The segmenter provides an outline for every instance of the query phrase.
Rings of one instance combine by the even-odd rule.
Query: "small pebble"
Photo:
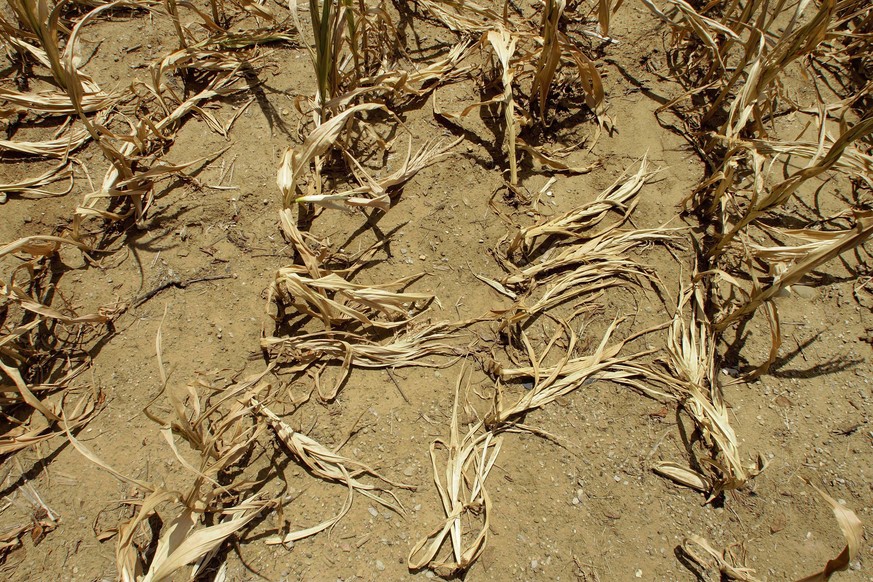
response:
[[[539,564],[538,560],[534,559],[535,560],[531,560],[530,567],[533,570],[537,570],[539,566]]]
[[[613,480],[617,483],[621,482],[621,478],[619,475],[615,475],[613,478]]]
[[[376,560],[375,562],[375,566],[378,571],[384,571],[385,567],[384,563],[380,560]]]
[[[378,511],[374,508],[369,506],[368,511],[372,517],[377,517],[378,515]]]
[[[409,477],[413,476],[415,472],[415,468],[410,466],[406,468],[403,472],[404,476]]]
[[[801,298],[806,299],[814,299],[817,294],[815,289],[813,288],[801,285],[793,285],[791,288],[792,292]]]
[[[418,258],[423,261],[427,259],[426,255],[422,254],[418,256]]]
[[[637,569],[635,572],[635,577],[638,578],[642,578],[643,572],[641,569]]]

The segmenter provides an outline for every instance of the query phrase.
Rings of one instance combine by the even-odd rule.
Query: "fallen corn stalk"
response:
[[[481,421],[471,425],[466,433],[462,436],[459,428],[458,407],[464,372],[462,367],[457,383],[448,443],[439,438],[432,442],[430,448],[434,481],[439,494],[446,520],[413,547],[407,559],[407,565],[412,570],[429,568],[442,577],[462,575],[482,553],[488,540],[492,503],[485,486],[485,482],[498,457],[503,439],[490,432],[480,432],[483,426]],[[464,526],[468,517],[477,517],[481,522],[477,532],[468,532]],[[449,556],[444,558],[439,557],[441,549],[448,539],[451,548]],[[446,453],[445,463],[441,468],[439,460],[439,451]]]
[[[294,430],[264,405],[253,397],[249,400],[254,411],[265,418],[274,431],[279,440],[295,458],[305,466],[316,476],[324,480],[337,482],[346,485],[350,493],[339,515],[316,526],[299,531],[272,537],[267,540],[267,544],[285,544],[304,538],[334,526],[351,508],[352,496],[354,492],[358,492],[384,506],[400,513],[404,512],[402,504],[392,491],[358,480],[359,476],[366,474],[395,487],[414,490],[413,486],[391,481],[363,463],[345,457],[328,449],[313,439]],[[386,499],[379,495],[380,491],[386,493],[391,499]]]

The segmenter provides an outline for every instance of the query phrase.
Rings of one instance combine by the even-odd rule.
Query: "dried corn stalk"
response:
[[[601,297],[606,290],[620,288],[643,279],[652,279],[653,275],[635,262],[621,257],[610,259],[595,260],[550,277],[545,282],[530,280],[532,287],[528,292],[543,288],[544,292],[534,301],[529,304],[527,296],[517,302],[509,309],[501,312],[501,330],[526,321],[535,316],[571,300],[581,297],[581,305],[591,304]]]
[[[609,187],[597,195],[594,201],[582,205],[574,209],[540,222],[533,226],[521,228],[515,239],[511,244],[507,252],[512,253],[518,249],[529,252],[537,238],[554,236],[573,239],[587,239],[596,238],[600,233],[590,234],[585,232],[600,223],[610,211],[617,211],[622,217],[620,222],[624,222],[634,210],[638,200],[637,195],[645,183],[656,173],[650,169],[646,157],[644,157],[637,172],[625,180],[621,177]]]
[[[394,98],[399,94],[415,98],[422,97],[435,90],[438,86],[448,84],[463,78],[471,71],[471,67],[467,66],[463,67],[459,65],[469,54],[472,42],[462,41],[457,44],[448,52],[444,58],[434,61],[419,69],[408,71],[400,69],[393,69],[386,71],[381,71],[375,75],[360,79],[360,85],[369,86],[375,90],[379,88],[386,88]]]
[[[266,543],[275,544],[290,543],[332,527],[347,513],[351,506],[352,493],[357,492],[390,509],[403,513],[402,504],[393,492],[375,485],[359,481],[358,477],[366,474],[395,487],[414,490],[412,486],[390,480],[363,463],[350,459],[330,450],[313,439],[294,430],[270,410],[252,396],[249,401],[255,413],[264,417],[273,429],[278,439],[292,453],[296,460],[303,464],[316,476],[324,480],[337,482],[346,485],[349,489],[349,496],[341,511],[337,516],[311,528],[270,538]],[[383,497],[378,493],[387,493],[389,500]]]
[[[79,98],[78,107],[73,104],[69,95],[55,91],[45,91],[37,93],[23,93],[7,88],[0,87],[0,101],[5,101],[12,105],[15,111],[22,112],[29,110],[42,114],[62,116],[73,115],[80,111],[86,113],[93,113],[109,109],[117,102],[120,96],[113,94],[105,94],[93,85],[88,85],[86,81],[86,90]]]
[[[505,129],[510,170],[510,185],[516,185],[518,181],[516,153],[516,139],[518,128],[515,118],[515,106],[512,89],[513,71],[510,63],[516,50],[517,38],[502,27],[496,30],[489,30],[486,36],[500,62],[503,88],[503,95],[501,101],[503,105]]]
[[[547,118],[548,98],[555,75],[560,65],[561,55],[561,49],[558,24],[566,7],[566,0],[548,0],[545,4],[542,15],[541,27],[542,45],[536,64],[530,92],[532,106],[535,101],[539,105],[540,118],[545,122]]]
[[[712,456],[704,462],[712,470],[707,475],[671,462],[655,465],[655,471],[684,485],[710,493],[710,501],[726,490],[739,488],[763,470],[765,465],[761,457],[752,465],[745,465],[740,456],[738,440],[731,425],[714,361],[716,339],[704,312],[703,286],[699,282],[682,288],[668,336],[668,374],[654,372],[652,377],[667,384],[695,423],[703,442],[712,452]]]
[[[419,309],[414,306],[417,301],[430,302],[434,297],[426,294],[391,292],[389,288],[402,287],[421,276],[410,276],[391,283],[369,286],[352,283],[333,273],[326,274],[317,278],[312,278],[300,273],[298,267],[286,267],[278,270],[271,288],[269,300],[293,307],[296,312],[319,318],[327,329],[353,322],[363,326],[389,329],[404,325],[411,320],[411,315]]]
[[[805,167],[793,173],[784,180],[770,188],[757,191],[748,210],[740,218],[721,238],[710,254],[717,255],[733,240],[736,235],[767,212],[785,204],[804,183],[824,173],[836,165],[850,145],[873,132],[873,115],[858,122],[845,132],[833,143],[824,155],[815,155]]]
[[[434,479],[446,518],[444,524],[436,528],[412,548],[407,560],[408,567],[413,570],[429,568],[442,577],[462,575],[481,554],[487,544],[492,506],[490,497],[485,487],[485,482],[498,456],[503,440],[491,432],[480,432],[484,423],[480,421],[469,426],[468,431],[462,436],[459,428],[458,407],[464,372],[462,368],[456,386],[449,440],[437,439],[431,443],[430,450]],[[481,523],[477,532],[468,531],[466,526],[467,518],[476,517]],[[440,552],[447,539],[451,547],[450,555],[441,559]],[[441,468],[439,458],[441,450],[446,456],[445,463]]]

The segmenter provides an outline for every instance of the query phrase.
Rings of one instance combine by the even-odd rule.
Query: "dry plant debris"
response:
[[[21,235],[0,246],[0,453],[5,460],[66,438],[75,450],[129,487],[126,516],[99,539],[114,537],[117,577],[132,582],[227,575],[228,546],[276,510],[278,526],[266,543],[286,545],[332,529],[350,512],[356,492],[403,515],[402,491],[413,489],[295,429],[268,406],[290,392],[265,378],[295,373],[325,403],[334,403],[355,369],[446,368],[461,361],[447,435],[431,442],[429,453],[444,520],[413,547],[406,560],[409,570],[430,569],[442,577],[462,576],[483,557],[500,504],[493,501],[485,483],[515,432],[558,438],[530,424],[536,413],[582,388],[619,384],[687,414],[695,428],[686,463],[656,460],[648,468],[715,501],[729,491],[738,495],[767,466],[762,456],[746,461],[724,387],[764,376],[778,360],[783,339],[778,300],[809,284],[814,273],[851,252],[862,254],[873,232],[870,91],[873,9],[863,0],[712,2],[641,0],[665,30],[666,68],[656,75],[682,87],[657,110],[663,124],[668,116],[706,166],[705,176],[685,197],[685,218],[694,226],[635,226],[634,215],[658,176],[669,173],[643,156],[598,194],[552,215],[524,196],[533,175],[592,173],[603,161],[581,164],[568,156],[592,153],[600,137],[622,126],[609,116],[601,59],[619,34],[614,17],[624,2],[547,0],[528,6],[516,2],[328,0],[272,5],[260,0],[133,2],[10,0],[0,13],[0,35],[10,66],[0,74],[0,159],[29,168],[0,185],[0,205],[77,197],[80,201],[50,233]],[[273,325],[259,340],[267,368],[243,380],[203,377],[179,390],[164,367],[161,327],[155,343],[163,400],[171,416],[144,409],[188,479],[177,488],[123,475],[93,452],[80,433],[108,404],[102,387],[84,382],[98,344],[110,340],[129,306],[117,297],[99,296],[99,308],[81,309],[57,282],[69,254],[95,269],[121,250],[125,233],[149,230],[174,180],[202,187],[195,174],[234,145],[181,159],[170,151],[192,119],[224,141],[254,103],[266,110],[262,74],[277,65],[270,47],[286,50],[299,42],[311,62],[314,88],[293,103],[300,116],[296,142],[284,148],[276,178],[282,206],[276,224],[287,245],[265,294]],[[505,302],[472,318],[430,319],[438,295],[409,289],[436,276],[430,271],[361,284],[390,243],[390,234],[351,256],[312,228],[337,216],[364,218],[373,230],[420,174],[457,160],[475,122],[489,128],[507,201],[509,232],[492,250],[503,275],[473,273]],[[128,12],[167,22],[175,33],[169,52],[148,56],[144,78],[109,88],[89,64],[90,31]],[[289,455],[311,476],[349,489],[339,513],[294,532],[282,514],[290,497],[267,492],[278,470],[262,457],[271,446]],[[672,296],[644,253],[651,249],[694,251],[694,271],[679,280],[678,297],[661,323],[627,330],[636,313],[612,315],[596,338],[590,332],[614,293]],[[767,360],[728,383],[718,372],[726,337],[763,313],[770,330]],[[742,557],[690,533],[678,550],[703,579],[756,580]],[[0,562],[64,525],[24,479],[19,485],[37,507],[30,524],[0,533]],[[862,552],[862,524],[855,513],[816,488],[833,510],[847,543],[844,551],[802,582],[824,580],[849,567]],[[592,122],[587,151],[553,142],[570,114]],[[412,22],[438,30],[440,51],[413,56],[406,40]],[[461,399],[470,393],[469,361],[490,377],[483,412]],[[816,210],[823,185],[831,182],[852,194],[827,200],[841,209],[817,220],[794,207]],[[406,124],[410,112],[419,110],[456,136],[419,135]],[[453,113],[437,104],[458,83],[479,92]],[[809,93],[791,90],[795,75],[809,80]],[[134,310],[165,287],[131,300]],[[229,274],[184,281],[233,279]],[[339,376],[324,386],[327,371]]]
[[[351,507],[354,492],[358,492],[395,511],[403,513],[403,508],[395,494],[389,490],[384,490],[371,484],[363,483],[356,478],[363,474],[371,475],[389,485],[410,489],[415,487],[392,481],[384,477],[363,463],[349,459],[327,448],[311,438],[294,430],[260,402],[253,397],[249,400],[255,412],[265,418],[285,447],[317,477],[345,484],[349,490],[349,495],[339,514],[333,518],[315,526],[271,538],[266,543],[287,544],[331,528],[346,515]],[[380,497],[379,492],[385,492],[389,498]]]
[[[496,461],[502,446],[502,437],[489,430],[483,430],[484,424],[482,420],[470,425],[465,434],[461,434],[458,412],[461,388],[466,373],[462,367],[455,389],[455,395],[448,440],[438,439],[431,443],[430,448],[434,482],[437,488],[446,518],[445,523],[435,529],[413,547],[406,562],[411,570],[420,570],[427,567],[445,578],[463,574],[482,553],[488,541],[492,503],[485,482]],[[447,540],[451,548],[450,556],[445,558],[438,557]],[[438,452],[444,452],[446,457],[444,467],[440,466]],[[478,524],[471,527],[471,521]]]

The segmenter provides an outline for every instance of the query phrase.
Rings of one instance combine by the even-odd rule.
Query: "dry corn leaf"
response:
[[[535,225],[521,229],[509,248],[509,254],[520,248],[529,253],[536,238],[547,236],[559,236],[573,239],[594,238],[600,234],[582,234],[584,232],[601,222],[610,210],[618,211],[622,216],[622,221],[632,213],[636,205],[637,195],[645,184],[655,173],[649,169],[646,157],[644,157],[637,172],[626,179],[622,176],[609,187],[601,192],[594,201],[582,205],[574,209],[539,222]]]
[[[822,571],[801,579],[797,582],[827,582],[835,572],[847,570],[851,562],[858,558],[863,537],[863,524],[853,511],[835,500],[826,493],[811,483],[809,483],[829,505],[833,511],[847,544],[843,551],[835,558],[828,561]]]
[[[720,580],[735,580],[741,582],[760,582],[752,574],[754,570],[747,568],[734,566],[730,562],[730,552],[726,550],[720,552],[716,550],[702,537],[695,535],[691,535],[685,539],[680,547],[685,556],[702,568],[707,573],[717,572]],[[695,546],[703,550],[707,554],[709,559],[700,555],[694,550]]]
[[[343,206],[379,208],[383,210],[389,210],[389,194],[401,187],[423,169],[451,155],[450,150],[461,142],[462,137],[446,145],[435,139],[428,142],[413,156],[411,138],[409,148],[401,167],[391,174],[381,179],[372,179],[350,154],[347,155],[358,169],[357,173],[366,179],[359,179],[361,185],[348,191],[331,194],[315,194],[300,196],[294,200],[298,203],[308,203],[341,209]]]
[[[322,400],[332,401],[354,366],[371,369],[389,369],[408,366],[435,367],[446,367],[454,361],[439,364],[426,361],[425,357],[436,356],[457,357],[462,350],[446,340],[455,339],[458,330],[475,321],[471,321],[451,323],[442,322],[415,329],[407,329],[386,341],[379,343],[358,334],[336,331],[329,331],[282,337],[265,337],[260,341],[263,349],[277,352],[297,362],[300,369],[304,369],[317,362],[341,362],[340,376],[331,389],[323,389],[320,380],[320,375],[316,374],[316,386]]]
[[[278,271],[270,291],[270,299],[292,307],[297,312],[319,318],[327,329],[346,323],[357,322],[364,326],[388,329],[404,325],[410,321],[412,313],[420,309],[414,305],[418,301],[429,302],[434,298],[429,294],[390,292],[388,288],[402,287],[419,278],[421,274],[407,277],[391,283],[369,286],[352,283],[334,273],[326,274],[318,278],[311,278],[299,273],[296,267],[285,267]],[[376,317],[382,315],[387,321]]]
[[[306,138],[303,144],[297,148],[289,148],[284,152],[277,178],[277,183],[282,194],[285,207],[291,206],[297,199],[296,194],[298,183],[311,162],[319,156],[323,155],[339,140],[346,125],[356,113],[386,108],[382,105],[375,103],[363,103],[349,108],[316,127]]]
[[[241,502],[238,506],[224,509],[220,512],[227,518],[215,525],[198,527],[198,514],[187,508],[165,527],[159,540],[155,555],[142,582],[155,582],[169,579],[173,573],[211,553],[269,506],[268,502],[260,501],[256,495]]]
[[[58,165],[42,174],[33,178],[29,178],[13,183],[0,184],[0,194],[13,194],[42,197],[62,196],[69,193],[72,189],[73,185],[73,174],[71,164],[63,159]],[[42,187],[66,178],[70,178],[66,190],[57,192],[45,190]]]
[[[794,261],[791,266],[780,272],[771,284],[755,290],[744,304],[736,308],[715,324],[716,331],[722,331],[738,320],[751,314],[764,303],[773,299],[784,289],[801,281],[804,276],[824,263],[839,255],[864,243],[873,233],[873,211],[856,212],[856,222],[852,230],[840,231],[825,238],[824,232],[819,242],[814,244],[814,249]]]
[[[265,418],[274,431],[279,440],[296,459],[304,465],[317,477],[346,485],[349,489],[349,497],[354,490],[391,509],[403,514],[403,508],[395,494],[391,491],[369,483],[360,482],[357,477],[366,474],[395,487],[415,490],[414,487],[387,479],[365,464],[348,458],[328,449],[313,439],[296,431],[256,399],[252,397],[249,401],[255,412]],[[288,543],[319,532],[333,525],[346,514],[352,503],[349,498],[338,516],[319,525],[300,532],[270,538],[266,543],[275,544]],[[383,492],[388,495],[389,499],[379,496]]]
[[[485,486],[485,482],[499,454],[503,439],[490,432],[479,432],[483,425],[481,421],[471,425],[466,433],[461,437],[458,414],[460,390],[465,374],[462,367],[456,386],[449,440],[437,439],[430,446],[434,482],[437,488],[446,518],[444,524],[436,528],[413,547],[407,559],[407,565],[412,570],[418,570],[428,567],[442,577],[450,577],[460,575],[470,568],[483,551],[488,541],[492,504]],[[468,516],[477,516],[482,521],[477,533],[467,532],[465,525]],[[449,557],[439,558],[440,550],[448,539],[451,549]],[[446,455],[445,465],[440,468],[438,451],[444,451]]]

